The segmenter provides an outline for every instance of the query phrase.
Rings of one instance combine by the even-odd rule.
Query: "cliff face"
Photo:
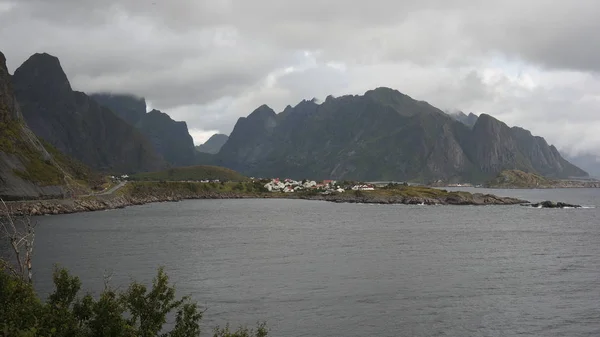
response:
[[[154,149],[163,156],[168,163],[174,166],[186,166],[194,164],[195,160],[195,152],[193,139],[189,133],[186,122],[180,121],[175,121],[166,114],[157,110],[152,110],[141,118],[135,125],[150,141],[153,145]]]
[[[228,166],[250,176],[273,176],[371,180],[408,180],[426,182],[434,180],[483,182],[506,169],[520,169],[555,177],[582,176],[586,173],[565,160],[541,138],[508,126],[488,115],[465,117],[475,123],[471,126],[459,121],[425,102],[415,100],[397,91],[387,88],[378,88],[359,96],[328,97],[322,104],[304,100],[294,107],[289,106],[278,114],[267,106],[261,106],[245,118],[240,118],[229,138],[216,156],[217,164]]]
[[[147,106],[144,98],[137,97],[130,95],[103,93],[97,93],[88,95],[101,105],[106,107],[115,113],[129,124],[134,125],[142,118],[143,118],[147,111]]]
[[[16,70],[13,79],[17,99],[22,108],[24,119],[35,134],[47,141],[64,153],[73,157],[98,170],[114,172],[129,172],[157,170],[165,166],[164,162],[141,133],[117,116],[107,108],[103,107],[83,93],[73,91],[58,59],[48,54],[35,54]]]
[[[196,164],[196,153],[194,146],[193,139],[189,133],[186,122],[173,120],[169,115],[157,110],[153,110],[146,114],[147,107],[144,99],[130,95],[116,94],[93,94],[89,95],[100,104],[111,109],[113,111],[130,125],[135,127],[138,131],[148,139],[152,145],[154,150],[162,156],[168,164],[175,166],[186,166]]]
[[[4,56],[0,51],[0,198],[5,200],[20,199],[61,197],[68,192],[65,186],[66,175],[22,120],[19,106],[15,97],[10,76],[6,67],[6,61]]]

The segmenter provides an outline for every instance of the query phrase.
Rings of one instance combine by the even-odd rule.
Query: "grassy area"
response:
[[[20,159],[25,169],[15,169],[14,174],[21,178],[35,183],[41,186],[50,186],[72,184],[74,183],[83,187],[98,187],[105,183],[105,179],[100,175],[96,173],[88,167],[64,154],[48,143],[40,139],[40,142],[44,148],[52,157],[46,159],[43,150],[35,145],[29,138],[22,121],[16,121],[12,120],[6,123],[0,123],[0,151],[5,153],[14,155]]]
[[[206,180],[237,181],[241,182],[250,180],[248,178],[233,170],[227,168],[215,166],[199,165],[201,166],[179,167],[157,172],[140,173],[132,175],[130,179],[132,180],[147,181],[197,181]]]
[[[41,139],[40,141],[44,147],[53,157],[56,162],[78,183],[89,187],[96,190],[99,190],[110,186],[110,182],[103,176],[86,165],[75,159],[63,153],[47,142]]]
[[[501,172],[498,176],[485,184],[486,187],[495,188],[541,188],[553,186],[556,182],[535,173],[529,173],[519,170],[506,170]]]
[[[56,185],[60,185],[64,183],[64,175],[58,167],[49,159],[44,158],[42,151],[33,144],[28,138],[22,121],[10,121],[0,125],[0,151],[17,156],[22,162],[24,169],[22,170],[15,169],[14,173],[21,178],[43,186]]]
[[[140,197],[166,195],[179,194],[184,196],[191,195],[230,193],[256,195],[267,192],[260,182],[253,182],[249,181],[241,182],[211,182],[207,183],[195,182],[184,182],[166,181],[160,182],[138,181],[132,181],[117,192],[117,194],[134,197]]]

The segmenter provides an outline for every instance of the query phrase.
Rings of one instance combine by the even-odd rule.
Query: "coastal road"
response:
[[[114,193],[118,190],[123,187],[127,184],[127,181],[123,181],[118,184],[107,190],[102,192],[85,195],[88,196],[96,196],[109,195]]]

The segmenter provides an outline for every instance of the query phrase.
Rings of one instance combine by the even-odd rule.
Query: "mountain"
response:
[[[91,167],[103,171],[120,172],[124,173],[162,169],[166,164],[142,134],[108,109],[102,106],[82,92],[73,91],[58,59],[48,54],[36,54],[32,56],[17,69],[12,77],[16,96],[21,107],[24,118],[31,130],[39,137],[47,141],[59,150]]]
[[[226,135],[222,134],[214,134],[203,144],[196,146],[196,151],[204,153],[215,154],[219,152],[222,147],[227,141],[230,138]]]
[[[106,93],[95,93],[88,95],[93,99],[102,105],[108,108],[115,113],[129,124],[134,125],[141,119],[142,119],[147,112],[146,99],[130,95]]]
[[[175,121],[167,114],[157,110],[153,110],[146,113],[147,106],[145,100],[131,95],[99,93],[101,94],[92,94],[89,96],[102,105],[109,108],[129,124],[139,130],[152,144],[154,148],[170,165],[177,166],[187,166],[196,163],[196,154],[194,146],[193,139],[189,133],[186,122]]]
[[[27,126],[24,121],[18,104],[7,68],[5,56],[0,52],[0,197],[4,200],[39,198],[60,198],[70,193],[69,185],[70,175],[59,165],[58,161],[44,146]]]
[[[451,117],[464,124],[472,128],[475,124],[478,118],[478,116],[470,112],[467,116],[464,112],[460,111],[455,111],[457,112],[452,112],[448,113]]]
[[[215,164],[229,167],[249,176],[371,180],[399,180],[425,182],[440,180],[451,182],[484,182],[506,169],[516,169],[556,177],[583,176],[585,172],[569,163],[540,137],[535,137],[519,128],[512,128],[490,116],[483,114],[478,117],[472,128],[425,102],[416,100],[395,90],[387,88],[378,88],[361,95],[348,95],[337,98],[330,96],[321,104],[305,100],[294,107],[288,106],[279,115],[266,105],[259,107],[247,117],[240,118],[229,138],[217,155]]]
[[[569,155],[565,156],[569,161],[580,167],[588,172],[592,177],[600,178],[600,156],[591,154],[582,154],[578,155]]]

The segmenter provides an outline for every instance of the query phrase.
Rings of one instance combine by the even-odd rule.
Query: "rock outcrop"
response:
[[[543,202],[535,203],[526,203],[521,205],[526,206],[528,206],[536,208],[580,208],[583,206],[579,205],[571,204],[562,202],[544,201]]]

